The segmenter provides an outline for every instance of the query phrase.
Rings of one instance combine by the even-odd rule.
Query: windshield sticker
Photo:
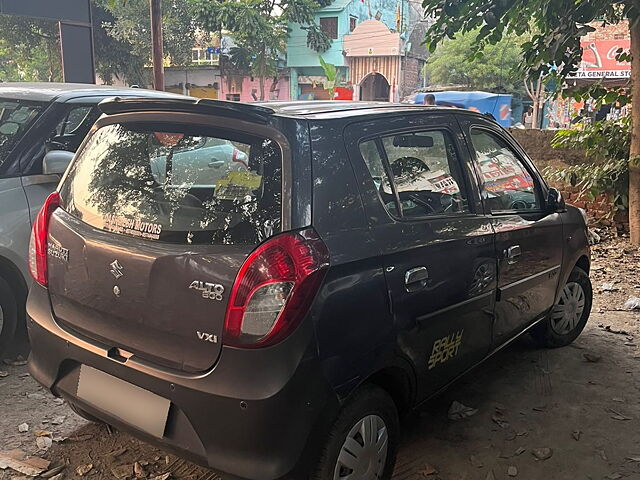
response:
[[[244,171],[234,171],[229,173],[226,177],[218,180],[216,187],[215,197],[220,200],[235,200],[244,198],[260,187],[262,177],[252,172]]]
[[[103,229],[110,232],[124,234],[148,239],[157,240],[159,239],[162,229],[162,225],[137,219],[112,215],[105,215],[103,218]]]

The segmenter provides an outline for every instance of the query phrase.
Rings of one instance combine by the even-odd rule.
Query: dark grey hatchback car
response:
[[[29,363],[32,376],[86,417],[105,421],[216,469],[248,479],[390,479],[399,439],[399,414],[417,406],[520,335],[528,331],[543,347],[569,345],[585,327],[591,307],[588,246],[584,216],[548,187],[518,144],[490,118],[458,109],[344,102],[301,102],[249,105],[213,101],[115,99],[101,103],[103,113],[35,222],[30,249],[33,283],[27,305],[32,352]]]

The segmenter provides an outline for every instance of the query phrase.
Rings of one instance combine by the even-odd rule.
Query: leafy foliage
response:
[[[312,24],[308,26],[303,26],[302,28],[307,31],[307,43],[308,47],[315,51],[319,53],[323,53],[327,51],[331,47],[332,41],[330,37],[316,24]]]
[[[520,44],[524,41],[520,38],[512,36],[504,37],[494,45],[487,45],[482,53],[472,57],[468,54],[473,51],[479,31],[475,30],[444,41],[438,45],[433,54],[429,57],[425,66],[425,73],[429,76],[431,83],[446,85],[464,85],[471,89],[480,89],[499,90],[511,93],[523,93],[523,86],[524,74],[519,67],[521,56]]]
[[[579,187],[580,194],[593,199],[599,195],[606,193],[613,195],[614,205],[617,209],[626,209],[628,205],[628,187],[629,157],[631,138],[631,124],[629,116],[619,120],[603,120],[581,129],[571,130],[562,130],[557,132],[552,143],[553,148],[577,148],[584,149],[588,157],[595,161],[591,164],[582,164],[561,168],[548,167],[544,173],[551,179],[559,181]]]
[[[116,18],[108,11],[93,2],[92,11],[94,30],[94,38],[95,66],[97,75],[107,84],[112,84],[117,77],[122,80],[126,79],[129,84],[145,85],[150,82],[149,74],[143,68],[148,62],[148,58],[134,53],[129,43],[124,40],[119,40],[111,36],[104,26],[116,24]]]
[[[30,19],[22,17],[0,15],[0,81],[62,81],[62,75],[57,22]]]
[[[312,0],[220,0],[216,1],[206,0],[191,0],[196,20],[201,27],[210,31],[227,31],[232,33],[237,50],[230,55],[230,60],[235,69],[245,68],[261,80],[261,99],[264,99],[263,78],[277,71],[277,62],[280,56],[285,50],[288,37],[290,23],[298,23],[308,30],[308,42],[315,48],[320,50],[328,48],[326,35],[322,36],[317,27],[314,16],[317,10],[331,1],[329,0],[316,1]]]
[[[334,96],[335,88],[338,77],[338,70],[334,64],[328,63],[321,57],[319,57],[320,64],[323,69],[325,76],[327,80],[324,84],[324,88],[329,91],[331,100]]]
[[[116,77],[127,80],[131,84],[149,84],[149,76],[144,67],[150,63],[151,49],[151,38],[148,0],[115,1],[111,0],[92,0],[96,73],[107,83],[112,83]],[[0,16],[0,81],[62,81],[62,75],[57,22],[10,16]],[[164,50],[174,64],[185,65],[191,62],[191,50],[195,42],[196,26],[192,17],[192,8],[188,0],[165,0],[163,4]]]
[[[505,37],[526,35],[531,38],[522,44],[522,66],[534,73],[553,71],[561,78],[575,70],[581,59],[580,37],[595,29],[587,24],[597,20],[607,23],[616,23],[630,15],[637,16],[635,3],[631,1],[621,3],[608,0],[535,0],[525,1],[491,0],[423,0],[426,17],[433,16],[435,21],[428,31],[426,40],[430,50],[434,51],[438,43],[446,38],[453,38],[457,32],[470,32],[478,30],[477,43],[471,48],[471,54],[477,54],[487,45],[495,45]]]
[[[101,0],[93,0],[94,4],[112,17],[103,19],[102,26],[108,35],[127,48],[131,56],[129,60],[137,59],[148,63],[151,57],[151,40],[149,4],[148,0],[131,0],[123,1]],[[169,57],[173,65],[188,65],[191,61],[191,51],[195,43],[197,27],[193,19],[194,10],[189,0],[163,0],[162,5],[163,37],[163,46],[165,55]]]

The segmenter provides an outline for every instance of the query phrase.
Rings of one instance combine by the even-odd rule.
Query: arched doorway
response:
[[[371,73],[364,78],[360,84],[360,100],[369,101],[389,101],[390,87],[389,83],[385,77],[379,73]]]

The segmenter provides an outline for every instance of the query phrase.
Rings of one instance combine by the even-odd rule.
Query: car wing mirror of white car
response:
[[[62,175],[73,158],[74,154],[75,153],[61,150],[52,150],[47,152],[43,160],[43,175],[53,174]]]

